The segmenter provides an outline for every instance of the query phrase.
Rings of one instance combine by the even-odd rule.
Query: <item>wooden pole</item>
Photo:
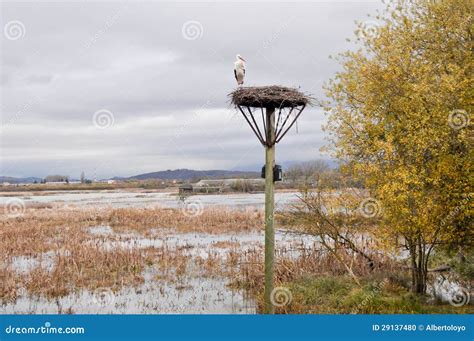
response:
[[[268,145],[265,146],[265,279],[264,302],[264,314],[274,314],[274,307],[271,301],[271,294],[273,290],[274,262],[274,252],[275,238],[273,222],[274,224],[274,193],[273,170],[275,162],[275,146],[272,142],[275,138],[275,112],[274,108],[266,108],[266,140]]]

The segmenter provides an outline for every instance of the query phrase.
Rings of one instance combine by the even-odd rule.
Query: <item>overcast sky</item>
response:
[[[229,104],[227,94],[236,88],[232,69],[237,52],[247,59],[246,85],[281,85],[298,87],[318,98],[324,98],[322,86],[338,69],[336,62],[328,57],[353,47],[345,39],[352,38],[355,27],[354,20],[368,20],[367,13],[374,13],[382,5],[377,1],[274,3],[178,3],[149,1],[137,3],[75,1],[69,3],[35,1],[19,3],[2,2],[1,75],[1,162],[0,175],[24,177],[63,174],[77,179],[83,170],[88,177],[128,176],[152,171],[181,168],[254,170],[264,163],[264,151],[242,117]],[[326,141],[321,126],[326,120],[320,108],[309,108],[304,111],[298,123],[298,132],[293,128],[278,145],[276,151],[277,163],[286,163],[327,157],[318,150]]]

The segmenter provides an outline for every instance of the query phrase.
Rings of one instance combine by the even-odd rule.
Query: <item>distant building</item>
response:
[[[58,175],[49,175],[44,178],[44,183],[52,185],[60,184],[64,184],[69,183],[69,181],[68,176]]]
[[[45,184],[52,185],[62,185],[67,184],[70,182],[64,181],[46,181]]]
[[[179,193],[192,193],[193,191],[193,185],[189,184],[184,184],[179,186]]]

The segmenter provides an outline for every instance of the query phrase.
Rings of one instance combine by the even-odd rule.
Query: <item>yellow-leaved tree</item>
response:
[[[382,216],[378,236],[385,241],[387,247],[405,248],[408,252],[412,278],[412,292],[425,293],[429,258],[438,247],[473,248],[473,231],[469,219],[472,213],[471,199],[472,189],[472,128],[470,121],[473,104],[472,4],[470,0],[410,1],[398,0],[387,5],[386,9],[373,20],[359,23],[356,33],[359,50],[342,53],[338,58],[343,68],[326,86],[329,100],[325,107],[329,115],[327,129],[330,133],[334,153],[356,177],[364,182],[370,194],[380,207]]]

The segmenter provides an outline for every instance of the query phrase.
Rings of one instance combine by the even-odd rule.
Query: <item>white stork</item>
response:
[[[234,66],[234,73],[236,81],[239,86],[243,84],[244,83],[245,69],[245,59],[240,56],[239,53],[236,57],[237,60],[235,61]]]

